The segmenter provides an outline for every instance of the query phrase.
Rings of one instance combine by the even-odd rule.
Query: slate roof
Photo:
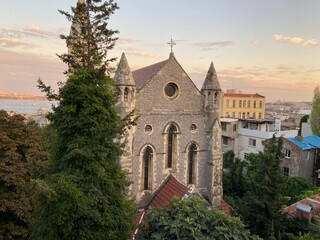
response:
[[[136,84],[136,88],[139,89],[145,86],[154,75],[170,60],[168,59],[163,61],[162,61],[148,66],[143,68],[132,71],[132,74]]]
[[[309,150],[313,149],[320,148],[320,138],[319,136],[311,135],[302,138],[302,141],[297,140],[299,139],[293,138],[288,138],[287,140],[291,142],[297,146],[302,150]]]
[[[216,72],[212,61],[209,68],[209,69],[206,76],[205,80],[201,89],[204,90],[216,90],[220,91],[222,90],[220,86],[220,84],[218,80]]]
[[[135,84],[128,62],[124,53],[123,52],[120,61],[116,70],[114,78],[116,85],[123,85],[134,86]]]
[[[227,97],[241,97],[241,98],[245,97],[252,98],[252,97],[259,98],[264,98],[266,97],[256,93],[254,94],[235,93],[224,93],[224,96]]]

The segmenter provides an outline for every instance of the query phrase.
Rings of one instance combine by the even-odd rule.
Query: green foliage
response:
[[[290,205],[298,201],[303,199],[305,194],[309,191],[313,191],[315,188],[306,180],[302,177],[287,177],[289,178],[284,178],[284,183],[282,188],[281,193],[283,197],[288,197],[289,201],[284,204],[289,205]],[[310,196],[314,195],[313,193],[312,195],[308,195]]]
[[[224,169],[223,177],[223,186],[224,196],[236,197],[237,196],[243,196],[244,192],[245,192],[244,175],[244,170],[247,166],[248,165],[246,161],[241,161],[241,159],[237,158],[235,158],[235,153],[234,155],[233,151],[229,151],[224,154],[224,168],[226,167],[228,169]]]
[[[70,35],[61,35],[61,38],[66,40],[67,45],[69,49],[69,53],[60,55],[59,56],[63,61],[69,65],[69,69],[67,73],[73,73],[74,69],[82,68],[93,69],[99,69],[104,73],[105,71],[110,72],[108,65],[109,62],[116,59],[107,59],[107,52],[114,47],[117,38],[113,36],[119,31],[108,28],[108,21],[110,17],[119,6],[111,0],[106,1],[104,0],[86,0],[84,4],[79,2],[75,8],[72,8],[72,14],[60,10],[59,12],[65,16],[70,21],[72,21]]]
[[[23,116],[19,115],[9,116],[5,111],[1,110],[0,113],[0,239],[27,239],[30,233],[29,226],[31,223],[31,212],[36,204],[34,200],[36,192],[31,180],[41,169],[47,159],[47,155],[44,150],[41,138],[38,129],[33,125],[27,125]]]
[[[234,162],[235,155],[233,151],[231,150],[228,151],[223,154],[223,168],[232,168],[232,166]]]
[[[245,230],[244,226],[239,218],[230,217],[221,212],[221,211],[209,209],[208,204],[203,199],[193,196],[189,199],[180,200],[176,199],[167,207],[159,209],[151,209],[148,219],[148,228],[143,229],[142,234],[138,237],[141,239],[159,239],[164,240],[187,239],[210,239],[231,240],[242,239],[240,240],[260,239],[259,237],[251,235],[248,230]]]
[[[61,100],[59,104],[48,117],[51,122],[51,126],[45,130],[53,140],[46,145],[50,151],[50,168],[45,177],[39,182],[44,190],[40,196],[37,208],[34,214],[34,226],[31,239],[46,239],[50,240],[63,239],[127,239],[133,227],[133,220],[135,216],[135,202],[127,197],[128,179],[118,163],[118,159],[122,152],[122,148],[116,140],[123,134],[124,129],[132,123],[130,114],[125,120],[120,119],[119,112],[115,107],[117,97],[114,91],[113,81],[105,72],[110,70],[107,66],[106,51],[113,47],[115,38],[111,37],[116,31],[108,30],[106,21],[118,6],[111,1],[87,0],[85,4],[78,3],[76,8],[72,8],[73,15],[61,11],[73,24],[71,36],[61,36],[66,39],[70,52],[59,57],[68,64],[69,68],[67,72],[68,78],[65,84],[61,84],[58,94],[53,93],[49,87],[39,81],[39,87],[47,94],[48,98]]]
[[[283,182],[283,177],[279,166],[280,160],[282,157],[282,138],[276,139],[274,135],[273,138],[269,140],[265,146],[264,152],[260,152],[259,154],[249,156],[249,163],[247,169],[247,173],[245,177],[245,193],[243,197],[239,198],[237,202],[238,206],[238,212],[240,216],[248,226],[252,232],[266,239],[274,238],[275,236],[278,240],[281,227],[282,216],[280,211],[282,203],[281,204],[280,197],[281,189]]]
[[[320,91],[319,87],[316,87],[314,91],[314,95],[312,107],[312,110],[310,118],[311,128],[314,135],[320,136]]]
[[[297,239],[297,236],[301,236],[300,235],[309,233],[314,231],[313,230],[312,227],[311,227],[306,219],[302,218],[285,218],[283,222],[284,228],[284,232],[286,232],[282,235],[282,239],[284,240]]]

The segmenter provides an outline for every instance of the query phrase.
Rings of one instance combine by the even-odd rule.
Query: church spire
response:
[[[220,84],[218,80],[216,72],[212,61],[208,71],[205,79],[201,90],[211,90],[220,91],[222,90],[220,86]]]
[[[135,86],[135,82],[129,66],[128,62],[124,53],[122,53],[122,55],[116,71],[115,74],[114,78],[115,82],[116,85],[120,85],[125,86],[123,85],[130,86]]]

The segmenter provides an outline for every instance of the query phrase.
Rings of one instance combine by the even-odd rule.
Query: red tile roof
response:
[[[230,207],[222,198],[221,205],[221,211],[223,211],[226,215],[231,216],[231,212]]]
[[[139,89],[145,86],[148,81],[165,65],[168,61],[169,60],[164,60],[166,61],[159,62],[149,66],[139,69],[136,70],[132,72],[133,77],[135,81],[137,89]]]
[[[148,205],[152,207],[157,208],[163,207],[167,205],[172,201],[173,197],[177,197],[180,199],[188,192],[188,188],[178,181],[174,176],[170,174],[153,195]]]
[[[259,94],[255,93],[256,94],[252,94],[236,93],[224,93],[224,96],[227,97],[233,97],[246,98],[244,97],[251,98],[265,98],[265,97]]]
[[[312,209],[309,216],[307,216],[307,212],[304,216],[303,214],[302,216],[306,218],[308,217],[312,217],[320,221],[320,194],[317,194],[311,197],[307,198],[306,198],[293,204],[288,207],[283,209],[283,211],[289,218],[300,217],[301,215],[300,213],[299,215],[299,209],[297,209],[298,204],[300,204],[300,206],[310,206],[313,208]]]

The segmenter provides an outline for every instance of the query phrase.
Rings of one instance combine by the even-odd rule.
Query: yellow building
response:
[[[257,93],[253,94],[235,93],[237,92],[233,89],[227,91],[227,93],[224,93],[223,105],[222,112],[222,116],[225,117],[241,118],[264,119],[265,115],[265,97]]]

